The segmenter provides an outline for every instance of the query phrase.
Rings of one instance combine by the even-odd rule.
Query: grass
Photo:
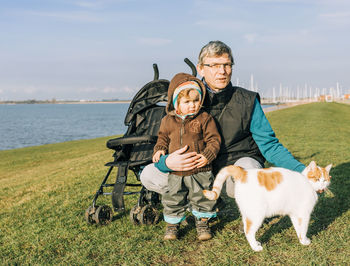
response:
[[[267,116],[279,139],[300,161],[306,164],[315,159],[322,167],[333,162],[331,191],[336,195],[332,198],[322,195],[313,213],[309,228],[308,235],[313,243],[309,246],[300,245],[288,217],[277,217],[266,223],[258,232],[258,239],[263,243],[264,251],[257,254],[251,250],[243,234],[239,233],[241,219],[234,201],[226,198],[228,205],[221,214],[220,221],[212,226],[215,234],[214,239],[202,243],[197,240],[194,225],[190,224],[182,229],[180,241],[168,242],[163,241],[164,222],[149,226],[136,226],[131,223],[127,214],[118,216],[109,226],[88,225],[83,218],[86,208],[91,204],[93,197],[107,170],[103,165],[112,159],[113,152],[105,147],[106,141],[112,137],[77,141],[4,151],[0,151],[0,264],[65,264],[82,265],[111,264],[115,265],[182,264],[193,264],[197,265],[212,264],[224,265],[233,264],[350,264],[350,178],[350,105],[327,103],[314,103],[268,113]],[[137,196],[125,196],[127,212],[136,204]],[[110,204],[110,196],[101,196],[98,202]]]

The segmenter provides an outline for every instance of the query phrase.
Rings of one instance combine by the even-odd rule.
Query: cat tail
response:
[[[241,176],[241,171],[245,172],[241,167],[237,166],[231,166],[233,165],[222,168],[217,175],[214,181],[212,190],[211,191],[207,190],[203,190],[203,192],[204,196],[210,200],[217,200],[220,195],[223,185],[229,176],[230,177],[234,177],[235,180]]]

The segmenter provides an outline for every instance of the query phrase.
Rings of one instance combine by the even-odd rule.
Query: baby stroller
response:
[[[110,223],[113,217],[113,211],[121,213],[125,212],[124,195],[140,194],[137,203],[130,211],[130,219],[135,224],[157,224],[160,215],[157,207],[160,202],[159,194],[147,190],[141,183],[137,184],[127,183],[128,171],[131,170],[136,177],[137,181],[140,181],[140,173],[143,167],[152,162],[153,148],[157,140],[157,136],[161,120],[166,114],[165,110],[169,81],[164,79],[159,79],[159,73],[157,65],[153,63],[154,75],[154,79],[142,87],[132,100],[129,107],[123,124],[128,127],[123,137],[108,140],[106,144],[108,148],[114,150],[114,160],[105,164],[109,169],[94,197],[92,204],[85,212],[85,220],[90,224],[99,224],[104,225]],[[111,195],[113,209],[107,205],[100,206],[95,203],[100,195]],[[114,167],[117,167],[116,182],[111,184],[106,183]],[[188,64],[192,71],[192,75],[197,76],[196,66],[186,57],[184,61]],[[141,187],[140,191],[125,191],[126,187],[136,187]],[[113,187],[112,192],[105,192],[106,187]]]

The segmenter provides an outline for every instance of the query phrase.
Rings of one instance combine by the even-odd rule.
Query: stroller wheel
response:
[[[140,214],[139,216],[141,209],[141,207],[137,205],[135,205],[130,211],[130,217],[129,215],[131,222],[135,225],[139,225],[140,223],[140,218],[139,220],[140,216],[139,218]]]
[[[112,220],[113,214],[112,210],[108,205],[105,205],[101,206],[96,206],[96,210],[94,214],[93,215],[93,219],[96,223],[97,224],[105,225],[109,224]]]
[[[93,206],[89,206],[85,212],[85,221],[89,224],[94,224],[95,222],[93,218],[95,212],[95,208],[94,210]]]
[[[140,214],[140,220],[141,224],[151,225],[152,224],[156,224],[159,220],[159,211],[156,209],[151,205],[146,205],[141,209]]]

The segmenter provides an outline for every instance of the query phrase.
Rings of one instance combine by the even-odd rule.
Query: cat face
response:
[[[303,173],[307,176],[308,179],[311,183],[313,187],[316,191],[321,191],[325,189],[329,186],[331,177],[329,174],[332,164],[329,165],[324,168],[317,166],[315,162],[313,160],[306,168]]]

